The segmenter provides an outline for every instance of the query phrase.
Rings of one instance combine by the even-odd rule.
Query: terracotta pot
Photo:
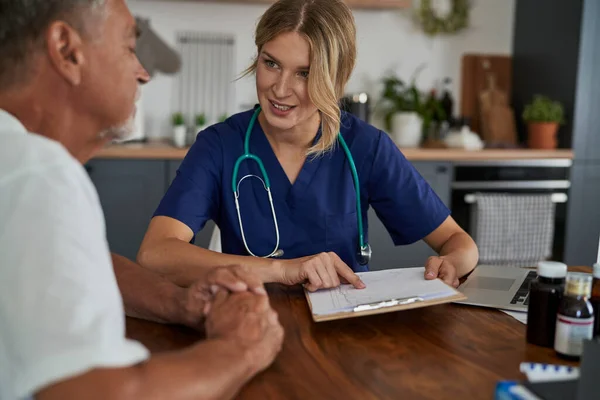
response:
[[[558,123],[548,122],[542,122],[538,123],[528,123],[528,147],[535,149],[555,149],[557,146],[557,138],[556,138],[558,127]]]

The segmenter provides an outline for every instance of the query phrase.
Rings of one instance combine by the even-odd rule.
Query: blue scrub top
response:
[[[251,135],[249,151],[262,159],[271,183],[271,190],[280,233],[280,247],[284,252],[283,259],[296,258],[328,251],[334,252],[356,272],[368,270],[368,266],[362,266],[357,263],[358,233],[355,190],[351,171],[341,144],[321,157],[307,159],[293,185],[289,181],[257,120]],[[360,183],[362,214],[365,239],[368,240],[367,210],[372,206],[396,245],[410,244],[423,238],[437,228],[451,213],[427,183],[407,160],[387,134],[366,123],[355,116],[344,111],[340,130],[354,158]],[[241,236],[231,183],[234,164],[243,151],[245,133],[254,111],[250,110],[235,115],[200,132],[179,168],[176,177],[155,212],[154,216],[167,216],[183,222],[195,233],[200,231],[208,220],[214,220],[221,230],[222,251],[229,254],[248,255]],[[246,240],[251,251],[258,256],[268,255],[274,249],[276,238],[271,209],[265,189],[259,179],[247,178],[240,185],[240,209]],[[263,177],[254,161],[244,161],[240,166],[238,180],[249,174]]]

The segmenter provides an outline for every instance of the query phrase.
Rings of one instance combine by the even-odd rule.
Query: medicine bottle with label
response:
[[[565,280],[567,273],[567,265],[559,262],[543,261],[537,265],[537,278],[531,282],[529,290],[526,337],[527,342],[540,346],[553,348],[554,344],[557,312],[565,289]]]
[[[594,337],[600,336],[600,264],[596,263],[593,267],[593,275],[591,301],[594,311]]]
[[[578,360],[582,354],[583,348],[583,341],[593,337],[594,319],[593,307],[589,299],[591,292],[592,275],[580,273],[568,273],[566,281],[566,285],[564,295],[560,303],[557,316],[556,329],[554,347],[557,354],[562,357],[573,360]]]

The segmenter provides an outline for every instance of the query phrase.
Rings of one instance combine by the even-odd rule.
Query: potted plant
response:
[[[181,113],[177,112],[172,115],[173,137],[173,142],[176,147],[185,147],[186,143],[186,132],[185,119]]]
[[[395,76],[390,76],[383,79],[384,86],[381,100],[384,104],[383,109],[385,126],[397,145],[401,147],[418,147],[422,141],[424,132],[428,132],[432,122],[445,120],[445,113],[440,101],[433,96],[426,96],[418,90],[415,84],[415,78],[413,78],[410,85]]]
[[[204,113],[200,113],[195,116],[195,132],[198,133],[205,129],[206,127],[206,116]]]
[[[535,95],[531,103],[527,104],[524,109],[522,116],[528,127],[528,147],[536,149],[555,149],[557,146],[557,132],[559,124],[564,123],[564,112],[562,104],[545,96],[539,95]]]

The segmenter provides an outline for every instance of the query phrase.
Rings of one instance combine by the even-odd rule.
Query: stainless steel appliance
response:
[[[571,159],[538,159],[522,160],[469,161],[455,162],[454,179],[451,186],[451,207],[453,217],[462,228],[469,232],[471,228],[471,208],[475,192],[521,193],[525,194],[546,193],[552,193],[552,199],[556,204],[554,227],[554,235],[551,260],[563,261],[566,229],[567,202],[570,185],[569,173],[572,163]]]

